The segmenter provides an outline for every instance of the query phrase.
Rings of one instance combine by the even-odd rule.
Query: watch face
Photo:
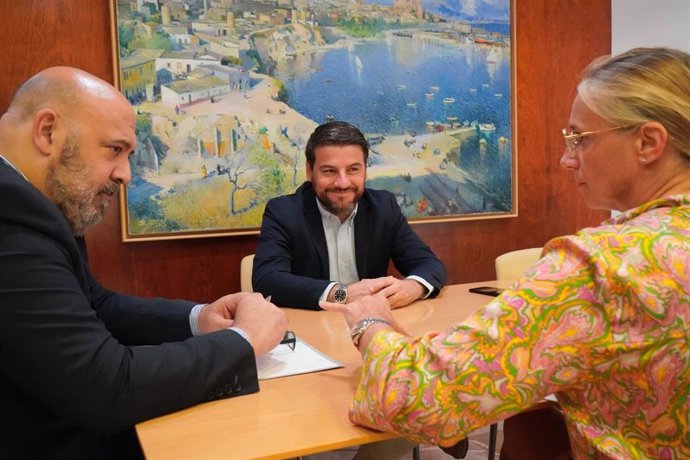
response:
[[[347,292],[345,288],[339,287],[334,291],[333,296],[334,301],[338,303],[343,303],[346,301],[347,297]]]

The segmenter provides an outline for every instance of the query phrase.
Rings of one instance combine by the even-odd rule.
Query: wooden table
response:
[[[377,432],[353,425],[346,416],[361,374],[362,360],[360,354],[350,343],[348,327],[341,315],[333,312],[286,309],[290,320],[290,328],[301,338],[322,352],[342,363],[345,367],[332,370],[261,381],[259,393],[201,404],[182,411],[137,424],[137,432],[148,460],[165,459],[243,459],[248,458],[275,459],[300,456],[394,438],[393,434]],[[395,310],[395,316],[411,334],[421,334],[430,330],[441,330],[465,318],[493,298],[467,292],[469,287],[483,285],[506,286],[507,282],[487,282],[446,286],[436,299],[419,301],[407,307]]]

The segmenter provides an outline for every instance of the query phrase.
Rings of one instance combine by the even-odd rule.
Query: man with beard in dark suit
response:
[[[99,221],[118,187],[131,181],[129,158],[136,145],[134,110],[113,86],[81,70],[57,66],[38,73],[19,88],[0,124],[0,458],[139,458],[143,456],[133,428],[136,423],[206,401],[257,392],[258,386],[255,358],[277,346],[286,329],[287,319],[283,312],[258,294],[233,294],[208,304],[166,299],[146,299],[105,290],[90,274],[83,239],[84,230]]]

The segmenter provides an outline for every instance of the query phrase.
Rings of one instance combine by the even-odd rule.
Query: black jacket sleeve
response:
[[[416,275],[425,280],[435,288],[430,297],[436,297],[446,282],[447,272],[443,264],[413,230],[401,211],[392,194],[386,193],[390,215],[393,223],[391,232],[393,236],[390,240],[392,244],[390,256],[396,268],[404,276]]]
[[[271,294],[272,302],[280,306],[319,310],[318,299],[329,284],[327,260],[325,266],[322,255],[318,253],[319,245],[314,234],[303,220],[303,212],[293,199],[282,197],[268,201],[264,212],[259,239],[255,256],[252,278],[253,289],[266,296]],[[323,250],[327,256],[324,239]],[[324,238],[322,229],[320,237]]]
[[[33,195],[19,192],[0,183],[0,342],[0,386],[4,398],[12,396],[12,403],[3,399],[2,419],[4,424],[13,417],[6,408],[43,407],[45,411],[41,418],[59,417],[91,432],[113,432],[128,428],[139,422],[205,401],[259,391],[254,354],[249,343],[233,331],[222,331],[190,338],[188,316],[191,303],[143,299],[111,293],[98,286],[84,265],[76,243],[60,213],[36,191]],[[159,344],[152,346],[137,346],[132,343]]]

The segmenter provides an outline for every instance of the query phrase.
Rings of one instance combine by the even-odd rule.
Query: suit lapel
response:
[[[364,195],[359,199],[357,213],[355,217],[355,251],[356,263],[359,279],[361,279],[367,274],[367,256],[369,245],[371,241],[369,228],[374,216],[371,215],[372,210],[367,199],[367,191],[365,190]]]
[[[303,202],[304,218],[306,223],[314,245],[318,254],[322,269],[322,276],[326,279],[330,279],[330,273],[326,240],[321,216],[316,203],[316,197],[310,182],[306,182],[303,192]]]

